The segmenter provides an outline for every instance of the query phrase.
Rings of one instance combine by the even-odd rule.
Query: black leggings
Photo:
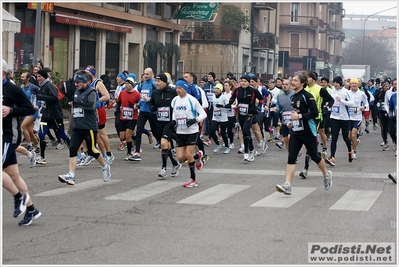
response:
[[[335,158],[335,154],[337,147],[337,143],[339,132],[341,129],[341,134],[349,152],[351,152],[352,148],[351,147],[351,142],[348,136],[349,130],[349,121],[345,120],[342,120],[330,119],[331,129],[332,138],[331,143],[331,157]]]
[[[229,146],[228,140],[227,139],[226,132],[227,122],[220,122],[212,120],[210,126],[210,136],[214,141],[216,145],[219,145],[219,142],[218,137],[216,133],[217,130],[219,125],[220,125],[222,138],[224,143],[224,146],[228,148]]]
[[[288,160],[287,164],[295,164],[297,159],[297,156],[303,144],[304,145],[305,145],[307,152],[307,153],[316,164],[320,163],[321,159],[321,158],[318,152],[317,138],[315,136],[303,135],[298,135],[292,134],[290,135],[289,144],[289,151]]]
[[[389,121],[390,125],[389,123],[389,133],[393,143],[396,144],[397,142],[396,125],[396,117],[392,118],[390,118]]]
[[[384,109],[383,111],[379,111],[379,117],[381,125],[381,134],[382,138],[385,143],[388,143],[388,138],[389,122],[390,120],[386,111]]]
[[[253,142],[252,144],[251,132],[250,132],[252,125],[253,124],[257,123],[256,116],[257,115],[247,116],[249,115],[245,116],[239,115],[239,122],[242,130],[244,142],[244,151],[246,154],[250,151],[253,151],[254,149]]]
[[[236,121],[236,117],[235,116],[233,117],[228,117],[227,128],[227,134],[228,138],[230,141],[230,143],[233,143],[234,141],[234,136],[233,129],[235,126]]]
[[[99,131],[84,129],[74,129],[76,128],[72,129],[72,133],[71,138],[69,150],[69,157],[76,157],[77,155],[78,150],[83,140],[85,140],[87,145],[88,153],[89,155],[94,157],[96,160],[101,154],[96,148],[96,140],[97,132]]]
[[[148,112],[140,112],[137,123],[136,140],[136,151],[140,151],[141,145],[141,138],[145,125],[148,119],[151,129],[151,131],[156,140],[156,141],[160,143],[160,139],[157,132],[156,128],[157,120],[156,114]]]

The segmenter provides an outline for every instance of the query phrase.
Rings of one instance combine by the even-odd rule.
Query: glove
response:
[[[227,104],[223,107],[227,108],[231,108],[231,104]]]
[[[189,127],[198,122],[197,121],[197,120],[193,118],[194,119],[190,119],[186,121],[187,128],[188,127]]]
[[[110,109],[113,107],[113,103],[109,103],[107,108]]]
[[[171,127],[169,128],[173,130],[175,127],[177,123],[175,120],[171,120],[173,121],[170,121],[169,125]]]
[[[216,107],[220,108],[224,108],[224,105],[220,104],[216,104]]]

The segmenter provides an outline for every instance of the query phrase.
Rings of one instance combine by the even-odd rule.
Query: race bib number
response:
[[[294,132],[299,131],[300,131],[304,130],[303,123],[303,121],[301,120],[293,120],[292,123],[292,129]]]
[[[158,107],[157,112],[157,120],[160,121],[170,121],[170,107]]]
[[[336,115],[338,116],[340,112],[340,105],[333,105],[331,108],[331,115]]]
[[[211,101],[212,103],[213,97],[215,94],[216,93],[208,92],[206,93],[210,103]]]
[[[79,118],[84,117],[84,109],[80,107],[74,107],[72,113],[74,118]]]
[[[286,111],[282,113],[283,124],[285,124],[285,125],[289,122],[291,121],[291,111]]]
[[[122,107],[122,119],[125,120],[133,120],[134,109],[132,108],[126,107]]]
[[[221,109],[217,108],[214,108],[214,112],[213,113],[214,117],[219,118],[221,118],[222,114]]]
[[[183,129],[187,129],[187,123],[186,125],[187,119],[187,115],[181,115],[176,117],[177,121],[177,128],[181,130]]]
[[[348,109],[350,114],[357,114],[357,107],[349,107]]]
[[[141,93],[141,100],[145,99],[144,98],[144,97],[148,97],[149,95],[149,90],[142,90]]]
[[[249,105],[247,104],[239,104],[238,107],[239,114],[245,116],[248,114]]]

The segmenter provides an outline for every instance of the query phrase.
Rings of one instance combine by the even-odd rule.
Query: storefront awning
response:
[[[3,25],[2,30],[4,32],[10,32],[19,33],[21,29],[21,21],[7,11],[3,8],[2,11],[2,21]]]
[[[132,27],[125,25],[112,22],[104,21],[96,19],[81,16],[75,15],[71,15],[63,13],[56,12],[55,16],[56,20],[56,22],[61,23],[72,25],[74,25],[99,29],[126,33],[131,33],[132,31]]]

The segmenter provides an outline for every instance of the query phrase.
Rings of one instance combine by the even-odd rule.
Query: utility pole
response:
[[[35,67],[38,63],[39,56],[40,50],[40,45],[41,19],[41,2],[38,2],[37,5],[36,14],[35,29],[35,33],[34,52],[33,64]]]

